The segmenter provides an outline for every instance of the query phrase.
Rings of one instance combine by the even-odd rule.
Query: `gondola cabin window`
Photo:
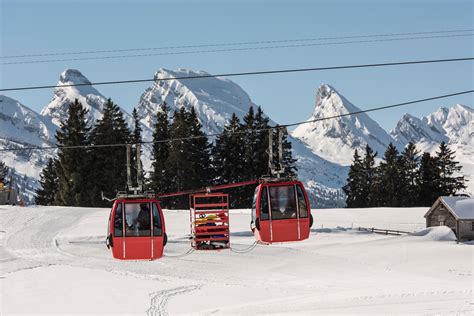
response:
[[[297,185],[296,184],[298,202],[299,212],[299,217],[302,218],[307,218],[308,216],[308,208],[304,194],[302,189],[301,186]]]
[[[260,219],[263,220],[268,220],[269,218],[269,211],[268,198],[268,194],[267,187],[263,187],[261,195],[260,206],[259,210],[260,212]]]
[[[259,188],[258,185],[254,192],[253,203],[252,201],[251,218],[252,219],[251,223],[255,223],[256,217],[256,208],[258,193]]]
[[[153,236],[162,236],[162,225],[160,215],[157,204],[155,203],[152,204],[153,224]]]
[[[270,200],[270,204],[271,210],[272,220],[285,219],[289,219],[296,218],[296,209],[297,211],[294,185],[288,186],[269,186]]]
[[[122,237],[123,235],[123,223],[122,204],[120,203],[118,203],[115,211],[114,224],[114,237]]]
[[[130,237],[151,236],[151,220],[149,203],[125,203],[125,219],[126,237]]]

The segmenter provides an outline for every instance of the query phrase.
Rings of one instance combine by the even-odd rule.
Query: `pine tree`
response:
[[[7,185],[7,180],[8,170],[9,170],[8,168],[3,161],[0,161],[0,181],[3,185]]]
[[[362,194],[362,185],[363,169],[362,160],[356,148],[354,153],[353,162],[351,166],[348,174],[347,183],[343,186],[343,190],[346,196],[346,208],[354,208],[363,207],[365,204]]]
[[[268,145],[268,127],[269,119],[264,115],[263,111],[260,106],[259,106],[255,115],[254,126],[256,132],[255,147],[254,149],[255,155],[253,163],[255,167],[255,175],[257,179],[265,175],[269,175],[268,164],[268,151],[267,153]]]
[[[430,154],[425,152],[421,158],[420,164],[417,184],[418,190],[419,203],[417,203],[417,206],[431,206],[435,201],[438,197],[438,185],[439,173],[436,167],[436,162],[434,158],[430,156]]]
[[[399,164],[399,155],[398,151],[394,145],[391,142],[384,153],[383,161],[380,163],[377,182],[378,183],[377,188],[378,206],[383,206],[396,207],[400,205],[400,182],[401,178]]]
[[[216,175],[215,183],[229,183],[241,181],[245,179],[243,174],[244,156],[245,153],[242,151],[243,145],[243,135],[241,132],[241,127],[239,118],[233,113],[229,123],[224,128],[222,134],[217,137],[215,145],[213,149],[213,156],[215,163],[217,177]]]
[[[212,153],[216,175],[214,181],[219,184],[233,183],[246,180],[244,172],[245,153],[242,149],[244,146],[243,134],[241,133],[242,129],[239,118],[233,113],[229,122],[224,128],[222,134],[217,137]],[[242,203],[243,187],[240,187],[227,190],[231,197],[231,207],[239,207]]]
[[[114,197],[117,191],[123,191],[127,188],[126,184],[127,178],[126,173],[126,150],[125,146],[118,146],[116,147],[97,147],[93,148],[92,153],[94,159],[92,167],[94,172],[93,176],[94,180],[91,184],[93,188],[92,197],[94,205],[108,205],[108,203],[101,200],[101,193],[103,192],[105,196]],[[123,114],[118,106],[108,99],[103,108],[103,117],[97,121],[91,133],[91,140],[93,145],[128,144],[131,139],[131,133],[124,119]]]
[[[207,186],[209,185],[212,179],[211,164],[211,149],[212,147],[202,129],[202,125],[199,121],[193,106],[186,116],[187,125],[189,126],[189,136],[193,138],[188,141],[190,154],[188,159],[192,167],[193,172],[191,177],[188,177],[188,183],[191,188],[197,188]]]
[[[282,147],[283,151],[282,160],[282,167],[286,169],[285,170],[287,176],[296,177],[297,175],[296,159],[293,158],[292,153],[292,145],[290,141],[287,140],[288,136],[286,129],[285,130],[282,141]]]
[[[373,151],[371,147],[367,144],[365,148],[365,155],[361,165],[362,166],[361,173],[361,188],[360,195],[361,207],[370,207],[376,205],[377,198],[377,194],[375,188],[376,177],[375,158],[377,155],[377,153]]]
[[[89,145],[88,133],[91,129],[87,126],[86,119],[87,110],[83,108],[81,103],[76,99],[69,107],[67,120],[61,123],[60,129],[56,133],[56,139],[59,147],[58,158],[55,162],[55,168],[58,178],[58,188],[54,203],[58,205],[77,206],[85,206],[90,205],[88,181],[92,175],[90,173],[89,166],[90,160],[87,151],[82,148],[60,148],[66,146],[82,146]]]
[[[168,140],[170,137],[170,123],[168,115],[169,108],[165,102],[160,105],[160,110],[157,114],[156,122],[154,126],[153,137],[152,162],[152,169],[150,181],[150,186],[153,192],[170,192],[171,188],[170,181],[166,167],[166,163],[168,159],[170,151],[170,142],[163,142],[164,140]]]
[[[41,188],[36,189],[36,193],[35,200],[37,205],[53,205],[55,200],[56,195],[58,190],[58,177],[55,169],[55,165],[54,160],[50,158],[47,163],[46,167],[45,167],[40,175],[39,184],[40,182]]]
[[[243,149],[242,147],[244,153],[243,158],[243,178],[252,179],[256,177],[256,167],[255,162],[256,154],[255,150],[257,141],[255,127],[255,117],[254,110],[252,106],[250,106],[247,114],[243,117],[242,122],[241,129],[243,133]]]
[[[439,178],[437,185],[438,191],[438,196],[447,196],[456,195],[458,191],[466,188],[465,183],[465,179],[463,175],[459,175],[462,168],[459,164],[459,162],[455,161],[455,152],[448,147],[445,142],[442,142],[439,147],[438,151],[436,153],[435,164],[438,170]]]
[[[415,144],[410,142],[405,148],[401,155],[400,162],[400,206],[411,207],[419,205],[419,192],[418,188],[419,166],[419,152],[416,148]]]
[[[173,121],[170,127],[170,138],[175,140],[170,143],[169,153],[165,168],[167,173],[167,179],[169,179],[170,191],[178,191],[194,189],[191,183],[194,183],[195,173],[194,167],[195,167],[190,158],[191,152],[190,140],[185,138],[190,138],[190,129],[188,117],[188,114],[183,106],[179,111],[175,111],[173,117]],[[166,207],[179,208],[187,208],[188,204],[187,198],[183,196],[169,201],[169,205]]]

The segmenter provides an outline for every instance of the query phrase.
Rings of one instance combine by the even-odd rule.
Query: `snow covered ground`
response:
[[[456,244],[450,231],[442,227],[407,236],[387,236],[358,231],[358,226],[415,231],[423,230],[425,208],[397,209],[393,208],[313,210],[315,223],[309,240],[297,243],[277,244],[269,246],[259,245],[250,252],[241,254],[227,250],[216,252],[194,252],[187,256],[175,257],[189,250],[189,214],[185,211],[165,211],[169,241],[162,259],[155,261],[121,261],[113,259],[104,244],[109,209],[57,207],[35,207],[27,208],[0,206],[0,286],[1,292],[0,315],[29,313],[92,314],[119,313],[144,315],[189,314],[342,314],[474,314],[473,279],[474,244]],[[231,213],[231,244],[236,249],[244,249],[255,241],[249,230],[249,210],[242,210]]]

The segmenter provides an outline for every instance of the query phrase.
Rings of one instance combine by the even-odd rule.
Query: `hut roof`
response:
[[[426,218],[436,207],[439,203],[443,203],[450,212],[454,215],[456,219],[461,220],[474,220],[474,198],[464,197],[458,196],[454,197],[450,196],[442,196],[437,200],[425,215]]]

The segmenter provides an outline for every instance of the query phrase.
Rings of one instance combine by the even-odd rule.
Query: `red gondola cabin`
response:
[[[261,183],[256,189],[252,209],[252,221],[251,226],[257,240],[265,243],[298,241],[303,240],[308,238],[312,224],[312,218],[310,206],[306,192],[302,183],[299,181],[289,180],[291,181],[281,181]]]
[[[111,211],[109,219],[107,243],[110,247],[114,258],[126,260],[129,259],[135,260],[140,259],[146,259],[150,260],[162,257],[164,247],[167,241],[164,218],[159,202],[154,198],[142,198],[133,199],[127,198],[119,198],[115,200]]]

